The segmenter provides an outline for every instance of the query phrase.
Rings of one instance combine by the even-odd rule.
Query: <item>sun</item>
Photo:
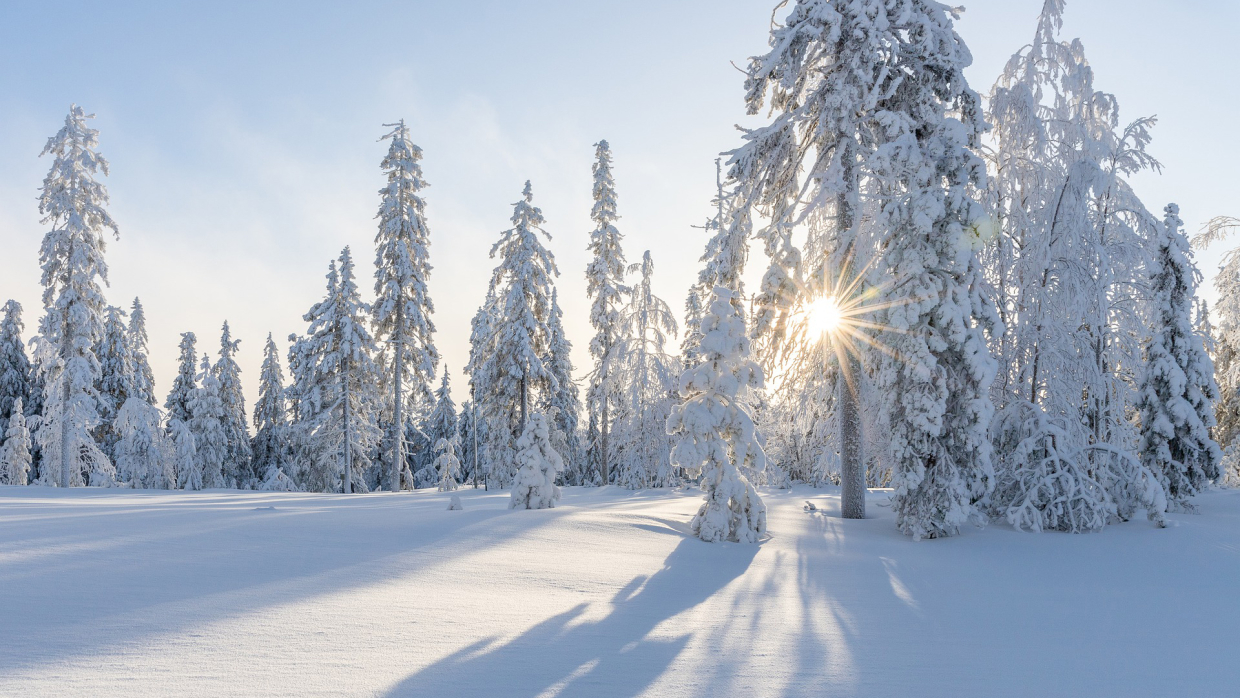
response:
[[[838,333],[841,329],[843,318],[843,312],[835,296],[825,295],[813,300],[806,309],[806,317],[811,336],[819,336]]]

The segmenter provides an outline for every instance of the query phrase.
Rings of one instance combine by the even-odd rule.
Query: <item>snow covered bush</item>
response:
[[[458,479],[460,472],[460,463],[455,453],[456,439],[439,438],[435,446],[436,451],[440,453],[435,462],[435,467],[439,475],[438,491],[453,491],[458,489]]]
[[[528,417],[525,430],[516,444],[516,460],[517,470],[513,483],[509,507],[513,509],[540,509],[554,507],[561,495],[560,489],[555,483],[557,475],[565,467],[562,458],[551,445],[548,422],[541,412],[532,412]]]
[[[673,407],[666,426],[668,433],[677,437],[671,455],[672,463],[681,466],[688,477],[700,477],[707,498],[692,521],[692,532],[704,541],[756,542],[766,529],[766,508],[752,484],[743,475],[741,468],[748,467],[760,472],[766,467],[766,456],[760,443],[749,404],[749,392],[764,387],[762,367],[750,359],[750,344],[739,308],[740,294],[721,286],[715,288],[701,325],[700,363],[681,373],[678,389],[683,402]]]
[[[197,454],[196,441],[193,431],[189,424],[178,419],[170,419],[168,425],[169,431],[174,442],[175,451],[174,464],[178,488],[188,490],[201,490],[203,486],[203,475]]]
[[[21,398],[17,397],[12,405],[12,415],[8,421],[3,443],[0,447],[0,484],[17,485],[26,485],[31,465],[31,443],[30,434],[27,428]]]

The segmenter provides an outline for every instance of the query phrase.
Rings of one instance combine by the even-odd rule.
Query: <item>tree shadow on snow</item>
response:
[[[544,620],[505,644],[494,638],[470,645],[408,676],[385,695],[396,698],[431,695],[483,696],[535,696],[548,692],[564,697],[634,696],[646,689],[667,669],[687,644],[691,635],[668,638],[647,638],[656,625],[700,604],[746,571],[758,550],[758,545],[708,544],[694,538],[685,538],[665,560],[663,568],[653,575],[638,575],[610,599],[610,612],[600,620],[581,620],[589,605],[584,603]],[[500,603],[520,603],[520,599],[500,599]]]

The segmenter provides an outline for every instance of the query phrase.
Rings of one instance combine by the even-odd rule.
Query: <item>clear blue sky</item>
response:
[[[581,2],[365,2],[59,3],[6,1],[0,8],[0,297],[24,303],[28,331],[40,316],[37,253],[42,234],[34,198],[50,163],[36,156],[73,101],[92,111],[112,173],[106,180],[122,239],[110,245],[111,302],[124,305],[140,294],[148,309],[157,391],[163,395],[173,374],[179,332],[192,329],[214,355],[224,319],[241,339],[247,398],[254,400],[263,339],[272,330],[284,352],[288,333],[305,329],[299,317],[322,293],[327,261],[351,244],[368,292],[384,123],[404,117],[424,150],[438,343],[461,399],[469,320],[482,298],[493,262],[486,255],[527,178],[532,180],[562,273],[558,284],[579,373],[588,366],[585,279],[593,142],[605,137],[613,146],[626,251],[631,262],[651,248],[656,266],[656,290],[679,312],[705,238],[694,226],[708,216],[716,153],[737,145],[736,123],[757,123],[743,114],[741,75],[731,64],[763,50],[774,1],[764,0]],[[1233,46],[1240,5],[1233,0],[1202,0],[1174,3],[1139,0],[1077,0],[1068,4],[1065,35],[1083,39],[1100,88],[1118,94],[1124,121],[1154,113],[1160,117],[1151,151],[1166,165],[1163,174],[1139,177],[1137,189],[1155,212],[1170,200],[1180,203],[1190,231],[1213,214],[1240,214],[1235,163],[1240,162],[1240,74]],[[957,26],[976,57],[968,74],[975,89],[985,94],[1007,57],[1031,37],[1041,0],[975,0]],[[1211,276],[1218,254],[1201,257],[1202,271]]]

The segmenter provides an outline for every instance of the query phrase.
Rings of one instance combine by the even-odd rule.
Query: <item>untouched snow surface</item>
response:
[[[464,511],[447,511],[449,493],[330,495],[213,491],[194,493],[0,487],[0,647],[0,696],[911,696],[1214,696],[1240,693],[1240,491],[1200,495],[1201,515],[1171,515],[1165,531],[1141,520],[1085,535],[1019,533],[999,525],[950,539],[914,542],[896,532],[884,493],[871,493],[869,520],[841,520],[837,490],[766,491],[771,535],[759,545],[709,544],[687,537],[687,522],[702,500],[697,491],[649,492],[568,488],[559,508],[537,511],[508,511],[509,492],[459,491]]]

